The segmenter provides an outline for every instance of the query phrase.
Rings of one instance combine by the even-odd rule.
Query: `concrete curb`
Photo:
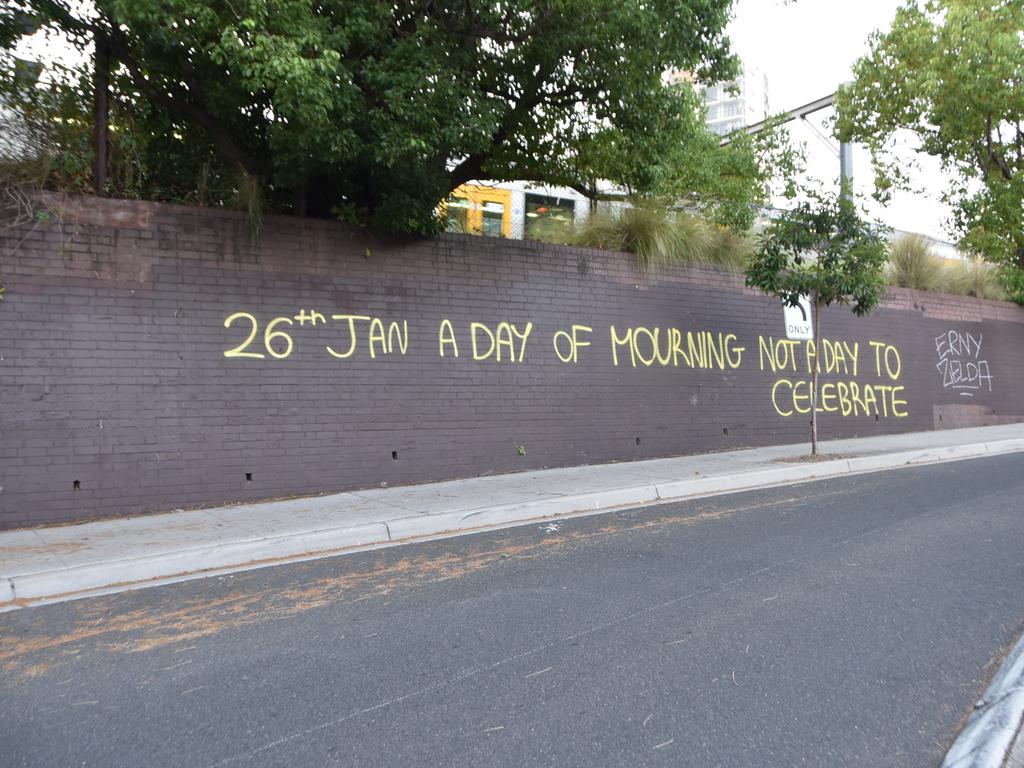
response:
[[[1015,740],[1024,724],[1024,636],[1022,636],[1007,657],[984,694],[972,715],[942,762],[942,768],[1002,768],[1006,762]]]
[[[387,525],[382,522],[363,525],[227,543],[186,549],[144,557],[102,562],[72,568],[51,570],[4,579],[9,601],[31,602],[63,596],[82,595],[116,586],[131,587],[144,586],[155,580],[211,575],[246,565],[254,567],[304,555],[365,546],[388,541]]]
[[[0,576],[0,610],[33,604],[83,597],[101,592],[118,591],[326,556],[356,549],[402,543],[517,524],[548,518],[589,513],[828,478],[850,474],[977,457],[1024,450],[1024,438],[874,455],[814,463],[800,463],[711,477],[701,477],[475,509],[407,516],[378,522],[182,549],[140,558],[129,558],[18,575]]]

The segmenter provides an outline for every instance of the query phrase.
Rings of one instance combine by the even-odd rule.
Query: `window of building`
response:
[[[501,237],[503,234],[503,224],[505,213],[505,204],[494,201],[484,201],[482,207],[481,234],[490,237]]]
[[[444,207],[446,224],[446,230],[450,232],[465,233],[469,233],[469,217],[471,204],[468,198],[459,196],[451,196]]]
[[[445,220],[447,231],[496,237],[509,237],[511,229],[511,191],[503,189],[467,184],[459,187],[440,207]]]

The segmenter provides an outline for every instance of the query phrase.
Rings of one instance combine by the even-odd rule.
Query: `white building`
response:
[[[704,87],[704,99],[707,111],[707,123],[709,128],[720,135],[724,135],[736,129],[762,121],[769,116],[768,82],[766,77],[758,68],[743,65],[740,76],[734,81]]]

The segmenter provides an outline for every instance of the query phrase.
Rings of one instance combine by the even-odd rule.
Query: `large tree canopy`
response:
[[[905,170],[891,152],[897,130],[913,131],[920,143],[920,151],[938,158],[955,179],[945,197],[955,209],[953,224],[964,246],[998,265],[1013,298],[1024,303],[1024,5],[1018,0],[912,0],[898,10],[890,32],[873,36],[870,53],[855,65],[855,83],[840,92],[837,102],[838,130],[845,139],[863,142],[870,148],[875,163],[877,195],[884,200],[891,189],[909,186]]]
[[[8,58],[26,15],[76,41],[89,56],[78,71],[49,73],[59,99],[9,74],[2,84],[10,104],[38,109],[77,104],[78,113],[63,124],[86,126],[95,110],[94,87],[109,69],[111,145],[109,192],[134,184],[137,194],[162,199],[224,199],[249,181],[277,209],[341,218],[393,230],[431,231],[438,201],[461,183],[478,178],[534,180],[583,188],[603,177],[643,193],[678,177],[678,147],[705,133],[693,88],[665,83],[666,70],[684,70],[705,83],[729,79],[736,69],[724,32],[732,0],[158,0],[97,0],[86,6],[55,0],[20,0],[20,8],[0,19],[0,33]]]

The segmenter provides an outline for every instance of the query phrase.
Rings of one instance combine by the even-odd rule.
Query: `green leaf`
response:
[[[951,229],[963,248],[997,265],[1009,295],[1024,304],[1024,156],[1024,5],[1017,0],[933,0],[923,3],[912,0],[898,10],[889,33],[872,36],[870,53],[854,65],[855,82],[840,91],[836,104],[839,136],[868,145],[875,169],[877,198],[886,202],[893,190],[910,188],[903,161],[892,153],[896,132],[909,131],[917,138],[922,153],[938,159],[951,179],[944,198],[954,208]]]

